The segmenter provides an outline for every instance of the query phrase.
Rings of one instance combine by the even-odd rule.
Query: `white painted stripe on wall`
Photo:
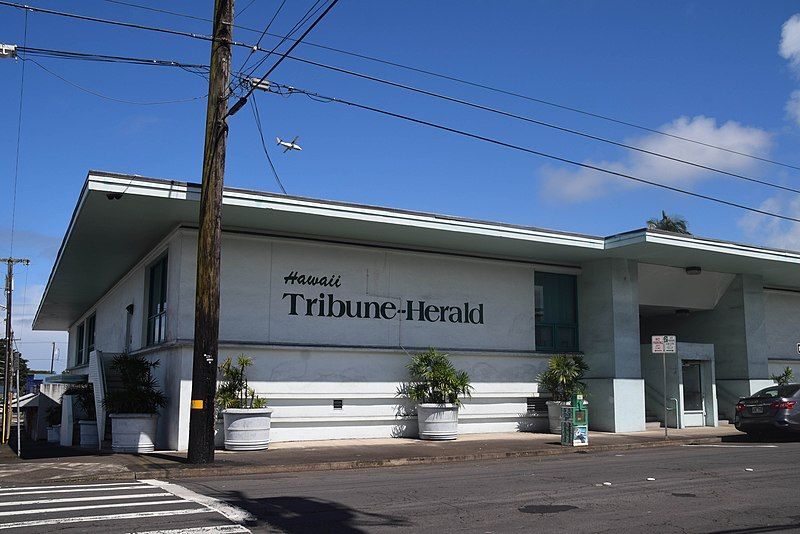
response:
[[[157,530],[142,532],[130,532],[127,534],[241,534],[248,534],[252,532],[250,530],[240,525],[224,525],[222,526],[206,526],[181,529],[161,530]]]
[[[17,510],[0,512],[0,517],[19,515],[25,515],[51,513],[58,512],[66,512],[107,508],[131,507],[152,506],[170,504],[180,504],[191,505],[195,503],[178,499],[171,499],[167,500],[126,503],[112,503],[83,506],[75,506]]]
[[[33,490],[63,489],[74,488],[106,487],[119,486],[129,486],[133,484],[137,484],[137,482],[133,481],[129,482],[109,483],[93,484],[58,485],[48,486],[39,486],[17,487],[11,486],[3,488],[0,488],[0,495],[4,492],[10,491]],[[138,483],[140,485],[144,484]]]
[[[257,520],[252,514],[242,509],[209,496],[199,494],[179,485],[156,480],[142,480],[141,482],[160,488],[171,493],[180,498],[200,504],[214,511],[219,513],[235,523],[244,523]]]
[[[110,500],[114,500],[138,498],[161,498],[172,495],[167,492],[158,492],[156,493],[142,493],[105,496],[73,497],[68,498],[46,499],[42,499],[11,502],[0,502],[0,507],[47,504],[74,502],[84,502],[89,501],[93,502]]]
[[[206,513],[211,513],[214,511],[204,508],[194,509],[157,511],[121,514],[60,518],[0,524],[0,529],[25,528],[30,527],[59,524],[100,521],[125,520],[132,519],[172,516]]]

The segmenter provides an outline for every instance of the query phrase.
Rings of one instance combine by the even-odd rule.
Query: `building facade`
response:
[[[547,425],[544,393],[535,380],[553,353],[583,353],[590,369],[587,375],[592,428],[609,431],[644,431],[647,419],[663,414],[662,365],[649,351],[650,335],[676,334],[680,345],[668,364],[668,396],[678,404],[672,426],[716,425],[718,417],[731,418],[736,399],[771,383],[769,374],[788,365],[799,371],[800,254],[646,230],[602,238],[412,212],[229,189],[224,194],[221,278],[220,358],[248,354],[254,361],[248,375],[252,387],[273,407],[273,441],[416,435],[413,407],[397,395],[411,354],[433,347],[450,354],[455,365],[469,373],[476,389],[460,413],[460,432],[543,431]],[[84,187],[35,320],[34,328],[69,330],[69,380],[89,374],[89,360],[128,351],[159,361],[158,379],[170,401],[159,417],[158,446],[173,449],[187,448],[192,366],[199,185],[92,171]]]

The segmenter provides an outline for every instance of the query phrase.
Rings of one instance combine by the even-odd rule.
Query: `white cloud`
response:
[[[748,213],[739,219],[738,225],[748,237],[761,244],[776,248],[800,251],[800,224],[756,213]],[[784,196],[776,196],[767,199],[759,205],[759,209],[800,219],[800,197],[795,196],[788,198]]]
[[[790,97],[785,106],[785,109],[788,117],[790,118],[800,126],[800,90],[794,90],[790,95]]]
[[[681,117],[659,128],[663,132],[744,153],[766,156],[772,143],[770,134],[759,128],[744,126],[732,120],[718,126],[715,119],[703,116],[693,118]],[[632,187],[636,184],[624,178],[588,169],[573,170],[561,168],[545,167],[541,170],[545,180],[543,193],[568,201],[582,201],[617,192],[621,189]],[[715,174],[697,167],[630,150],[623,159],[615,161],[586,161],[584,163],[670,185],[684,188]],[[630,139],[626,143],[650,151],[737,173],[747,172],[758,164],[753,159],[659,134],[649,134],[638,138]]]
[[[795,14],[782,25],[781,34],[781,38],[779,46],[779,54],[785,59],[789,61],[793,68],[797,69],[800,74],[800,14]]]

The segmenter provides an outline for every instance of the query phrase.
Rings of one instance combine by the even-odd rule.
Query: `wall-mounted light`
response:
[[[675,312],[676,316],[684,317],[690,315],[690,310],[686,309],[676,309]]]
[[[697,266],[689,266],[685,268],[685,271],[687,275],[700,275],[702,271],[701,267]]]

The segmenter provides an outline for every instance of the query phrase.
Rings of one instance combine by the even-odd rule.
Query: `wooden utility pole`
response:
[[[227,118],[231,55],[232,24],[234,11],[234,0],[215,0],[208,100],[207,110],[198,239],[194,344],[188,458],[189,462],[197,465],[214,462],[214,429],[215,417],[214,402],[218,355],[220,283],[221,213],[227,135]]]
[[[5,289],[6,295],[6,318],[5,341],[4,374],[4,401],[2,417],[2,443],[7,444],[10,436],[12,413],[11,408],[12,394],[11,368],[13,365],[13,348],[12,313],[13,273],[13,264],[20,263],[24,265],[29,265],[30,261],[28,259],[16,258],[2,258],[0,261],[7,263],[7,272]]]

